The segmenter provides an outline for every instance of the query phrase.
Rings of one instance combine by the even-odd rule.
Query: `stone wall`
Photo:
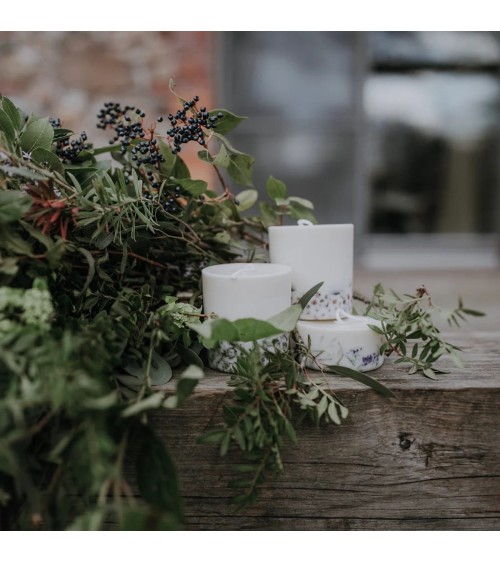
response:
[[[78,132],[85,130],[96,144],[106,143],[109,136],[96,128],[96,115],[105,101],[116,101],[140,107],[154,123],[159,114],[165,115],[176,108],[176,100],[169,91],[169,79],[174,78],[181,96],[188,98],[198,94],[203,104],[210,108],[215,106],[215,32],[53,32],[0,32],[0,93],[9,97],[24,110],[43,116],[60,117],[64,126]],[[199,166],[191,153],[189,160],[190,166]]]

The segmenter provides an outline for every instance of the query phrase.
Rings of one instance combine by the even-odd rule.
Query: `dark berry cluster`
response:
[[[182,144],[186,144],[190,141],[195,141],[204,146],[206,143],[205,138],[206,134],[204,129],[212,129],[216,128],[217,122],[223,115],[220,111],[216,116],[211,116],[205,107],[198,108],[196,104],[199,100],[199,96],[195,96],[192,100],[183,104],[183,108],[179,110],[175,114],[169,114],[168,119],[172,127],[166,133],[171,140],[173,145],[172,153],[176,154],[181,151]]]
[[[182,207],[178,203],[177,198],[182,196],[182,186],[176,186],[173,192],[167,194],[163,201],[160,201],[158,191],[154,189],[152,191],[144,193],[144,198],[160,205],[166,211],[173,214],[177,214],[182,211]],[[154,184],[151,185],[154,187]]]
[[[90,148],[87,142],[87,135],[85,131],[81,133],[80,138],[71,140],[67,139],[56,142],[56,153],[63,161],[68,162],[73,162],[80,154],[82,150]]]
[[[119,103],[111,102],[107,102],[97,115],[99,120],[97,127],[101,129],[113,128],[115,132],[115,136],[109,141],[110,145],[118,142],[121,144],[120,153],[125,154],[131,145],[132,160],[139,165],[144,164],[150,164],[158,169],[160,164],[166,161],[160,151],[157,141],[153,135],[153,131],[148,131],[144,130],[142,120],[146,114],[139,108],[127,105],[122,108]]]
[[[56,129],[61,128],[61,119],[59,118],[49,118],[49,122],[53,129]]]

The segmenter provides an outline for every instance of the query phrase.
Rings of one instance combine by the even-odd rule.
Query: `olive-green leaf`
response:
[[[348,377],[361,383],[368,386],[383,396],[394,397],[396,396],[394,392],[378,381],[362,372],[342,366],[334,365],[328,365],[327,368],[332,372],[342,377]]]
[[[331,421],[332,420],[335,424],[340,425],[341,421],[337,411],[336,405],[334,401],[331,401],[328,407],[328,415]]]
[[[165,399],[163,393],[156,392],[138,402],[134,402],[122,411],[122,417],[127,418],[134,416],[146,411],[158,409],[163,403]]]
[[[314,208],[314,204],[310,201],[304,198],[299,197],[295,196],[290,196],[288,199],[289,202],[294,202],[308,209],[313,210]]]
[[[153,431],[149,426],[141,425],[138,438],[140,445],[136,460],[136,471],[138,488],[144,500],[158,510],[173,514],[181,523],[184,519],[183,510],[176,468],[163,442]]]
[[[285,183],[277,179],[272,176],[270,176],[267,181],[266,186],[266,191],[270,198],[275,200],[279,198],[283,199],[286,198],[287,189]]]
[[[279,218],[279,214],[268,204],[264,202],[259,202],[259,207],[262,218],[263,223],[266,228],[272,225],[277,225]]]
[[[63,175],[64,175],[64,166],[55,153],[42,147],[38,147],[32,151],[31,156],[32,160],[38,164],[43,165],[47,165],[50,170],[56,171]]]
[[[35,149],[40,147],[49,150],[51,146],[54,136],[54,131],[47,117],[44,119],[39,119],[30,123],[21,135],[20,140],[21,147],[23,151],[30,153]]]
[[[21,130],[23,123],[23,118],[21,112],[14,104],[10,99],[6,97],[2,97],[1,104],[2,108],[9,117],[16,130]]]
[[[8,141],[14,142],[16,137],[16,133],[14,125],[11,119],[7,113],[2,109],[0,109],[0,129],[5,135]]]
[[[0,223],[10,223],[19,220],[30,208],[32,204],[32,201],[30,197],[22,192],[18,191],[0,191]]]
[[[253,189],[249,189],[241,192],[237,194],[236,198],[238,202],[238,209],[240,212],[245,211],[251,208],[256,202],[258,198],[258,194],[257,190]]]
[[[157,352],[153,352],[152,356],[152,360],[150,368],[150,381],[152,385],[165,385],[172,377],[172,370],[170,364],[161,356]],[[124,366],[126,372],[138,378],[145,383],[146,379],[148,366],[148,361],[144,359],[144,362],[140,364],[131,362]]]
[[[17,176],[28,179],[33,180],[43,180],[47,178],[42,174],[29,169],[24,167],[19,167],[7,165],[0,165],[0,170],[6,174],[13,176]]]
[[[311,209],[300,204],[295,201],[290,201],[290,207],[289,212],[291,217],[296,220],[303,219],[310,221],[314,224],[316,224],[317,220],[311,210]]]
[[[248,118],[244,116],[238,116],[229,111],[222,109],[214,109],[209,112],[209,115],[218,117],[216,124],[214,128],[217,132],[221,134],[225,134],[233,129],[239,125],[243,121]],[[222,117],[219,115],[222,114]]]
[[[241,153],[239,154],[230,154],[229,159],[228,172],[231,178],[237,183],[244,186],[253,187],[252,174],[253,176],[253,166],[256,160],[250,155]]]
[[[193,196],[197,197],[198,196],[205,193],[208,187],[208,183],[202,180],[183,179],[175,178],[171,178],[171,181],[178,183],[181,187]]]

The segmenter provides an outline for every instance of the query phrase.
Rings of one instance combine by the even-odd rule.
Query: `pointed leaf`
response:
[[[154,507],[162,512],[172,513],[181,523],[183,519],[183,510],[176,468],[163,442],[153,431],[149,426],[141,425],[139,433],[140,446],[136,461],[136,471],[138,488],[144,500]]]
[[[328,415],[329,417],[335,424],[340,425],[341,421],[337,411],[336,405],[334,401],[331,401],[328,407]]]
[[[395,397],[396,395],[388,388],[378,381],[362,372],[342,366],[334,365],[327,365],[326,367],[331,371],[337,375],[350,378],[370,387],[377,392],[384,396]]]
[[[227,169],[231,178],[237,183],[244,186],[253,187],[252,174],[253,176],[253,165],[255,164],[255,160],[251,155],[245,154],[233,154],[229,156],[230,161]]]
[[[275,200],[279,198],[283,199],[286,198],[287,189],[285,183],[277,179],[270,175],[266,184],[266,191],[270,198]]]
[[[21,147],[25,152],[30,153],[35,149],[40,147],[49,150],[51,146],[54,136],[54,131],[47,118],[43,119],[39,119],[30,123],[20,137],[20,141]]]
[[[11,120],[8,114],[2,109],[0,109],[0,131],[4,133],[8,141],[14,142],[16,137],[16,133],[14,125]]]
[[[214,128],[217,132],[221,134],[225,134],[233,129],[239,125],[243,121],[248,118],[242,116],[238,116],[224,109],[214,109],[209,112],[209,115],[218,117],[216,124]],[[219,117],[219,114],[222,114],[222,117]]]
[[[0,191],[0,223],[8,223],[16,221],[22,217],[31,207],[32,203],[32,198],[20,191]]]
[[[205,181],[201,180],[184,179],[172,178],[171,180],[178,183],[182,188],[192,195],[196,197],[200,195],[205,193],[208,187],[207,183]]]
[[[236,198],[238,202],[238,211],[242,212],[247,210],[251,208],[256,202],[258,198],[258,194],[257,190],[253,189],[249,189],[241,192],[237,194]]]
[[[20,130],[23,125],[23,118],[21,112],[14,104],[10,99],[6,97],[2,97],[1,104],[2,108],[9,117],[12,123],[16,130]]]
[[[64,167],[62,163],[59,159],[56,154],[42,147],[38,147],[32,151],[31,156],[32,160],[38,164],[43,165],[47,165],[50,170],[56,171],[63,175],[64,175]]]

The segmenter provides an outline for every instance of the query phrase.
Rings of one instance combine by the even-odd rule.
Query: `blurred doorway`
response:
[[[358,258],[367,267],[493,267],[498,265],[498,237],[500,221],[500,166],[499,119],[500,85],[500,39],[496,32],[235,32],[222,35],[224,103],[236,112],[252,118],[234,133],[235,142],[256,157],[256,186],[261,190],[269,173],[285,181],[293,193],[315,201],[319,222],[355,222]]]

